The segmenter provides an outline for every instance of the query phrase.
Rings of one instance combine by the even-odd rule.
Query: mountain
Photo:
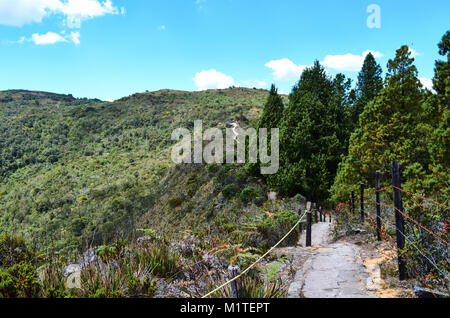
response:
[[[40,248],[51,245],[57,249],[82,249],[136,236],[136,229],[141,227],[161,230],[176,235],[182,224],[186,230],[204,231],[214,225],[224,226],[240,216],[236,204],[266,196],[262,181],[248,178],[239,166],[212,165],[177,166],[170,160],[171,134],[175,128],[184,127],[192,129],[194,120],[202,119],[204,129],[218,126],[235,117],[245,118],[251,126],[258,118],[268,93],[264,90],[232,88],[230,89],[193,92],[166,90],[136,94],[110,103],[94,99],[77,99],[70,95],[14,90],[0,92],[0,228],[2,232],[11,232],[21,235]],[[222,189],[227,186],[231,195],[239,198],[242,189],[247,188],[243,199],[231,204],[224,204]],[[237,226],[228,225],[227,232]]]

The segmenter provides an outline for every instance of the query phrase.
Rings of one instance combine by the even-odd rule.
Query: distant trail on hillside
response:
[[[358,246],[350,243],[330,243],[330,234],[333,224],[325,222],[314,224],[312,230],[312,240],[313,246],[304,249],[309,250],[310,254],[307,260],[303,265],[302,268],[297,270],[294,280],[290,286],[288,293],[288,298],[298,298],[302,297],[309,298],[376,298],[376,282],[379,278],[374,276],[363,264]],[[300,239],[301,244],[305,247],[305,233],[303,233]]]

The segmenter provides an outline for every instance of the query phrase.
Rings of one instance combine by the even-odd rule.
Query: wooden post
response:
[[[242,287],[240,281],[240,279],[236,279],[230,283],[231,297],[232,298],[243,298],[243,292]],[[237,266],[229,266],[228,268],[229,274],[229,278],[230,280],[239,275],[240,273],[240,268]]]
[[[317,207],[316,203],[313,203],[314,217],[315,223],[318,223],[318,214]]]
[[[355,193],[352,189],[351,196],[351,214],[353,215],[355,211]]]
[[[361,200],[360,204],[361,214],[361,224],[364,224],[365,220],[365,216],[364,203],[364,190],[365,188],[364,183],[361,183]]]
[[[408,279],[407,278],[406,263],[405,259],[400,256],[400,252],[405,246],[405,239],[404,220],[403,216],[399,211],[403,212],[402,200],[401,193],[397,188],[401,188],[401,181],[400,170],[398,161],[391,162],[392,183],[394,187],[393,191],[394,197],[395,214],[396,226],[396,236],[398,255],[399,277],[400,281]]]
[[[308,202],[307,205],[307,216],[306,235],[306,247],[310,247],[312,242],[311,241],[312,222],[311,203],[312,202]]]
[[[380,175],[381,175],[380,171],[376,171],[375,186],[376,184],[376,212],[377,218],[376,222],[377,230],[377,240],[379,241],[383,240],[381,238],[381,213],[380,198],[380,194],[379,190],[381,189],[380,182]]]

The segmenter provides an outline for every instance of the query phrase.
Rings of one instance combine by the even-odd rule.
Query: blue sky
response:
[[[442,36],[450,27],[450,1],[382,0],[321,0],[313,1],[291,0],[21,0],[0,0],[0,90],[17,88],[71,94],[75,96],[112,100],[138,92],[157,90],[167,88],[193,91],[202,89],[226,87],[230,85],[267,88],[272,82],[287,94],[303,69],[317,59],[323,63],[331,74],[341,72],[355,80],[366,51],[372,51],[383,68],[401,45],[407,44],[414,50],[419,75],[425,83],[433,77],[434,61],[438,59],[437,44]],[[376,11],[367,12],[367,7],[375,3],[380,10],[380,27],[369,28],[367,21]]]

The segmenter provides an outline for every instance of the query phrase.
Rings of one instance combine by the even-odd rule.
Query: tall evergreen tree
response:
[[[283,116],[284,108],[283,101],[276,88],[275,85],[272,84],[266,103],[264,107],[263,113],[258,122],[257,128],[267,128],[269,133],[271,128],[277,128]]]
[[[328,189],[334,177],[340,157],[346,147],[342,145],[341,139],[347,139],[349,136],[344,137],[342,125],[343,117],[348,117],[348,111],[345,107],[347,96],[348,82],[342,74],[335,82],[328,76],[324,68],[316,61],[314,65],[303,72],[299,81],[291,93],[289,105],[285,112],[280,124],[280,169],[278,173],[267,177],[269,185],[286,195],[292,195],[300,193],[313,200],[324,200],[328,195]]]
[[[422,110],[422,86],[417,77],[417,70],[413,63],[415,59],[411,58],[408,46],[403,46],[397,52],[396,57],[388,62],[388,71],[385,82],[385,86],[379,93],[377,97],[366,105],[360,117],[360,127],[351,135],[349,150],[349,154],[340,165],[338,173],[332,191],[336,199],[347,198],[352,186],[362,181],[371,183],[375,170],[383,170],[385,177],[389,176],[391,160],[399,160],[402,166],[405,167],[419,160],[426,160],[426,149],[421,143],[421,135],[417,128]]]
[[[268,149],[270,152],[271,128],[278,128],[281,120],[283,116],[284,109],[284,105],[283,101],[281,97],[278,93],[278,91],[274,84],[272,84],[271,88],[264,107],[263,112],[257,124],[256,128],[258,133],[260,128],[266,128],[268,132]],[[248,174],[255,176],[260,176],[260,162],[256,163],[250,163],[246,165],[246,169]]]
[[[365,58],[363,66],[358,76],[358,80],[356,88],[356,99],[353,110],[352,115],[353,122],[355,126],[358,126],[359,119],[359,115],[363,112],[365,106],[376,97],[379,92],[383,87],[382,71],[381,66],[377,64],[375,59],[373,55],[369,52]]]

